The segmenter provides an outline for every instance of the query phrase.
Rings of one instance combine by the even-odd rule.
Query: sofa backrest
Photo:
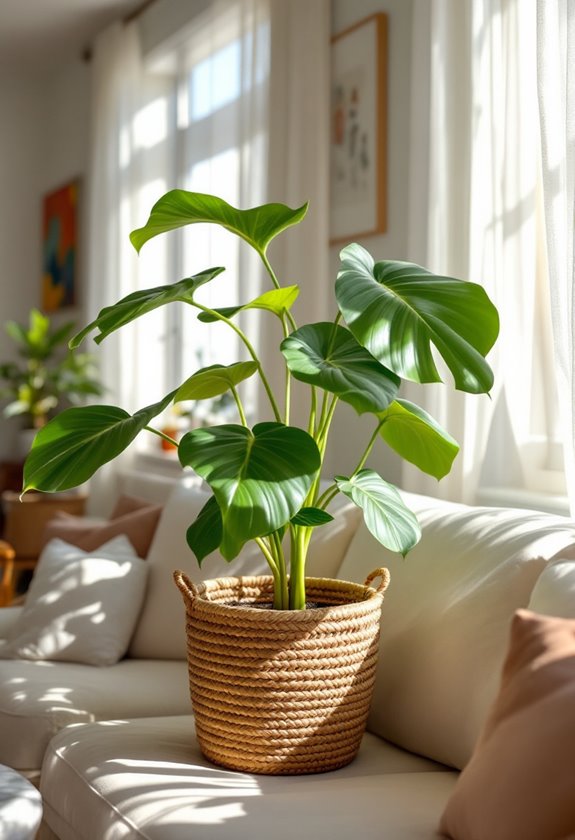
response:
[[[129,650],[129,656],[136,658],[167,659],[186,659],[185,614],[182,598],[173,581],[173,571],[180,568],[194,581],[222,576],[269,574],[269,568],[255,543],[247,544],[238,557],[228,564],[217,551],[205,558],[200,568],[186,542],[186,531],[210,496],[210,492],[195,478],[185,478],[177,482],[167,500],[147,556],[149,566],[147,590],[143,608]],[[353,503],[344,497],[339,497],[330,507],[330,513],[337,514],[334,521],[315,530],[308,554],[307,575],[320,577],[335,577],[360,519],[360,512]]]
[[[383,604],[382,632],[376,685],[368,729],[409,750],[461,769],[466,763],[498,687],[500,670],[506,650],[511,617],[517,608],[527,606],[534,586],[545,565],[560,555],[571,556],[575,545],[575,522],[564,517],[530,511],[466,506],[404,493],[405,502],[415,512],[422,527],[422,541],[404,558],[386,551],[363,527],[358,529],[338,575],[343,579],[362,581],[369,572],[382,565],[389,568],[392,579]]]

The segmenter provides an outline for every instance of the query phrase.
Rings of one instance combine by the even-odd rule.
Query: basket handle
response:
[[[390,574],[387,568],[382,567],[376,569],[367,576],[364,585],[369,586],[379,577],[381,578],[381,582],[375,589],[379,594],[383,594],[389,585],[390,579]]]
[[[199,591],[197,586],[194,582],[190,580],[188,576],[180,570],[176,570],[173,574],[174,581],[183,595],[192,599],[192,600],[198,597]]]

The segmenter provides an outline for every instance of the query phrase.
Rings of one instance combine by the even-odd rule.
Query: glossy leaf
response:
[[[459,445],[425,410],[408,401],[398,398],[381,416],[384,421],[379,434],[393,450],[404,459],[417,466],[420,470],[440,479],[450,472],[454,459],[459,451]]]
[[[132,293],[115,304],[102,309],[95,320],[82,329],[70,342],[70,347],[76,348],[88,334],[97,329],[100,333],[94,338],[97,344],[113,332],[143,315],[153,311],[161,306],[178,301],[191,304],[196,290],[204,284],[209,282],[225,270],[221,267],[215,267],[170,285],[166,285]]]
[[[222,519],[220,510],[215,497],[211,496],[201,510],[196,519],[188,528],[186,534],[187,543],[194,554],[200,566],[205,558],[219,547],[222,539]]]
[[[38,431],[24,467],[24,491],[35,490],[54,492],[71,489],[85,482],[104,464],[112,460],[129,446],[139,433],[170,404],[174,395],[173,391],[160,402],[142,409],[131,415],[122,409],[112,406],[92,406],[76,407],[64,410]]]
[[[268,204],[246,210],[236,209],[225,201],[215,196],[175,189],[160,198],[152,208],[149,218],[144,227],[134,230],[130,235],[131,242],[138,252],[147,241],[160,234],[194,223],[215,223],[240,236],[261,254],[265,254],[267,247],[273,238],[287,228],[300,222],[307,212],[307,203],[300,208],[292,209],[282,204],[276,203]]]
[[[239,312],[250,309],[259,309],[269,311],[280,317],[289,310],[297,298],[299,293],[299,286],[292,286],[269,290],[247,304],[229,307],[215,309],[214,311],[227,318],[231,318]],[[198,319],[203,322],[210,323],[218,320],[216,316],[210,313],[204,312],[199,312]]]
[[[351,244],[341,251],[342,266],[336,281],[336,296],[340,310],[351,332],[379,361],[403,378],[419,382],[441,381],[433,358],[431,344],[437,349],[453,375],[457,389],[473,393],[487,393],[493,385],[493,373],[484,358],[498,336],[499,322],[497,311],[481,286],[449,277],[438,276],[415,264],[395,261],[375,262],[369,253],[357,244]]]
[[[211,487],[221,512],[223,532],[220,551],[227,560],[233,559],[247,541],[255,537],[266,535],[282,527],[299,511],[319,470],[320,454],[314,440],[303,430],[278,423],[267,422],[258,424],[251,430],[239,425],[230,424],[191,430],[180,441],[178,452],[182,466],[191,466]]]
[[[398,377],[382,365],[364,348],[359,344],[349,330],[333,323],[323,322],[302,327],[286,338],[279,347],[293,376],[297,379],[335,394],[344,401],[352,405],[359,414],[366,412],[381,412],[389,406],[397,393],[400,381]]]
[[[333,521],[334,517],[326,511],[322,509],[314,507],[303,507],[298,512],[290,521],[294,525],[309,527],[317,527]]]
[[[340,491],[353,500],[356,505],[362,508],[364,520],[367,528],[378,541],[387,548],[400,553],[405,556],[408,551],[416,545],[422,535],[414,513],[406,507],[396,487],[386,482],[373,470],[365,469],[350,478],[337,476],[335,480]]]
[[[212,398],[223,394],[254,374],[258,369],[257,362],[239,362],[228,366],[214,365],[200,369],[181,385],[175,395],[174,402],[189,400],[199,400]]]

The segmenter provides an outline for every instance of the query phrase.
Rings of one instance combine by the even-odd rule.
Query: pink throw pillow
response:
[[[545,616],[526,610],[518,610],[513,618],[509,650],[503,670],[500,690],[470,761],[461,774],[441,819],[440,832],[454,840],[563,840],[575,837],[575,620]]]
[[[94,551],[115,537],[123,534],[127,536],[139,557],[146,558],[163,508],[159,505],[148,505],[97,525],[86,521],[79,517],[58,517],[51,520],[47,525],[44,532],[44,543],[54,538],[58,538],[87,552]]]

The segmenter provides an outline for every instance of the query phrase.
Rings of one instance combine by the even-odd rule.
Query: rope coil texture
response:
[[[205,756],[216,764],[241,771],[268,774],[298,774],[323,772],[344,766],[356,757],[365,727],[374,684],[379,640],[381,604],[390,578],[387,569],[377,569],[363,585],[336,580],[309,577],[305,582],[308,601],[328,605],[300,611],[280,611],[250,606],[272,601],[273,579],[267,576],[212,579],[197,585],[179,570],[173,576],[185,602],[189,682],[198,741]],[[369,586],[376,578],[382,578],[376,589]]]

